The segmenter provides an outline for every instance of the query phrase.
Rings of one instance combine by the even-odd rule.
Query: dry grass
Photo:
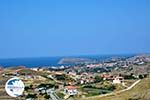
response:
[[[147,79],[144,79],[134,87],[130,90],[117,94],[113,95],[111,95],[104,97],[97,96],[85,99],[86,100],[150,100],[150,78],[145,78]]]

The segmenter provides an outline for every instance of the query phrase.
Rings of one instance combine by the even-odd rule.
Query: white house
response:
[[[66,86],[64,90],[64,93],[67,95],[76,95],[78,93],[77,88],[76,86]]]
[[[113,84],[119,84],[123,82],[123,77],[115,77],[113,80]]]

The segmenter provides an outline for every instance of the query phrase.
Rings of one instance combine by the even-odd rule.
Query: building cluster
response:
[[[78,90],[79,86],[83,86],[89,84],[94,84],[103,81],[107,81],[113,85],[116,84],[123,84],[121,85],[125,86],[125,79],[128,78],[139,78],[139,75],[137,76],[134,74],[133,73],[137,71],[137,73],[139,72],[143,73],[147,71],[144,70],[148,70],[147,67],[142,67],[136,68],[132,74],[133,75],[129,75],[129,77],[124,75],[120,75],[121,71],[120,72],[117,70],[118,71],[116,75],[112,72],[117,69],[123,69],[123,71],[127,69],[129,73],[129,69],[133,69],[135,68],[130,68],[130,66],[137,65],[137,66],[141,66],[147,63],[150,63],[150,56],[146,55],[139,55],[141,56],[136,56],[124,59],[115,59],[115,58],[105,61],[97,63],[93,63],[80,65],[75,65],[71,67],[66,67],[62,66],[57,68],[56,67],[48,68],[43,67],[37,68],[32,68],[28,69],[27,73],[26,72],[22,73],[19,72],[23,69],[19,69],[11,72],[1,74],[4,77],[12,77],[17,76],[26,81],[26,80],[30,81],[37,80],[40,82],[43,82],[49,79],[53,80],[55,83],[59,84],[58,87],[59,90],[63,90],[63,92],[65,95],[64,99],[65,98],[67,98],[70,96],[76,95],[80,92]],[[34,92],[40,94],[46,94],[55,98],[56,96],[55,92],[55,88],[47,88],[46,85],[45,86],[32,88],[33,88]],[[39,74],[33,74],[32,72],[39,73],[43,73],[46,75],[45,77]],[[26,74],[29,72],[28,71],[32,71],[31,72],[30,74]],[[4,69],[0,68],[0,73],[2,69],[3,70]]]

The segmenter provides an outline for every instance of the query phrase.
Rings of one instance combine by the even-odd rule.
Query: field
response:
[[[116,94],[118,93],[115,94],[115,93],[112,95],[107,96],[103,97],[97,96],[85,99],[83,100],[150,100],[150,78],[146,78],[146,79],[141,80],[136,86],[129,90],[121,93]]]

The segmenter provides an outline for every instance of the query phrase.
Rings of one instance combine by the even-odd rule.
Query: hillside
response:
[[[150,78],[146,78],[146,79],[141,80],[136,86],[129,90],[121,93],[111,95],[103,97],[98,96],[85,99],[86,100],[150,100]]]

